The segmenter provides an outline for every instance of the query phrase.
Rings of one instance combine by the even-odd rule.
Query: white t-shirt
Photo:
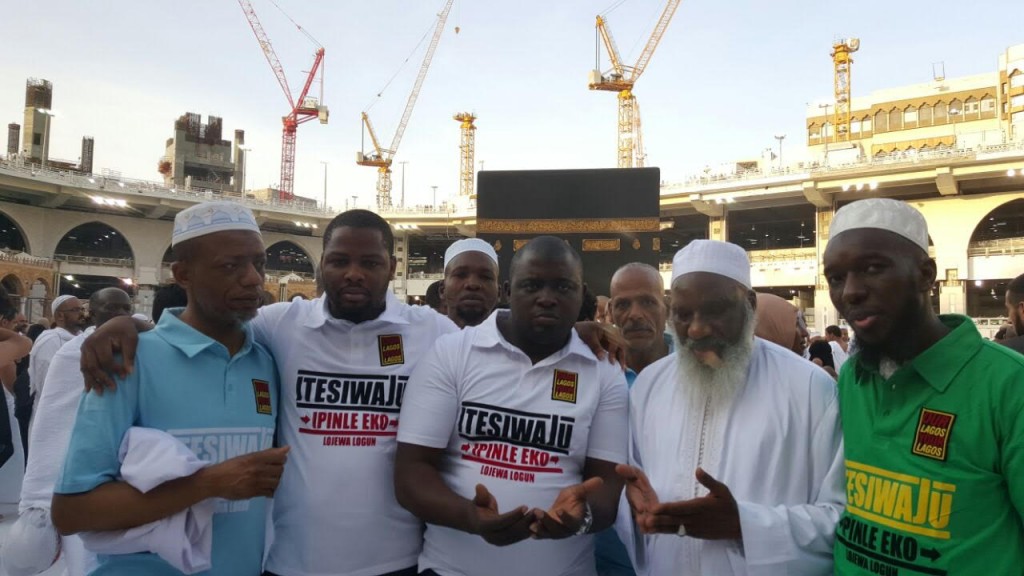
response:
[[[389,293],[385,311],[377,319],[357,324],[331,317],[324,297],[271,305],[262,309],[252,324],[256,340],[269,348],[277,362],[282,387],[278,432],[280,444],[292,447],[273,505],[274,534],[265,569],[284,576],[374,576],[415,565],[422,545],[422,523],[398,504],[393,491],[393,468],[398,418],[406,381],[414,366],[431,348],[439,336],[459,330],[452,321],[428,308],[404,305]]]
[[[598,360],[574,332],[566,347],[534,365],[524,352],[510,344],[496,328],[497,311],[481,325],[440,339],[431,354],[420,361],[411,378],[401,416],[399,442],[446,449],[441,471],[446,484],[458,495],[472,499],[476,484],[484,484],[496,499],[501,513],[522,505],[548,510],[562,489],[581,482],[586,457],[619,463],[626,459],[628,430],[627,387],[620,367]],[[435,525],[428,525],[418,569],[432,569],[442,576],[595,576],[592,535],[559,540],[527,540],[505,547],[493,547],[478,536]]]

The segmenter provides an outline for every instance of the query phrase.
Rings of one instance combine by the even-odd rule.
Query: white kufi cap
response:
[[[732,279],[749,289],[752,285],[750,274],[750,263],[746,251],[739,246],[731,243],[713,240],[695,240],[675,254],[672,265],[672,282],[684,274],[696,272],[703,272],[712,273]]]
[[[55,314],[60,306],[65,302],[72,299],[77,298],[72,295],[62,295],[54,299],[51,304],[51,313]]]
[[[830,229],[830,241],[845,231],[860,229],[875,229],[888,231],[901,236],[914,243],[927,253],[928,249],[928,237],[927,224],[923,216],[919,211],[903,201],[884,198],[872,198],[857,201],[843,207],[835,213]]]
[[[445,253],[444,262],[444,266],[446,269],[450,262],[463,253],[473,251],[482,253],[489,257],[496,264],[498,264],[498,258],[494,249],[490,244],[483,240],[478,238],[466,238],[455,242],[448,247]]]
[[[223,201],[214,201],[194,205],[178,213],[175,218],[171,245],[174,246],[179,243],[191,239],[218,232],[239,230],[250,231],[260,234],[259,227],[252,212],[246,207],[235,202]]]

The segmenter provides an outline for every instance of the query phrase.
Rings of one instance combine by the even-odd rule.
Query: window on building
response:
[[[904,126],[911,127],[916,127],[918,120],[918,111],[914,106],[909,106],[903,110],[903,120]],[[914,126],[906,126],[911,123]]]
[[[1019,87],[1024,86],[1024,73],[1017,72],[1011,76],[1009,82],[1011,88],[1015,88]]]
[[[887,157],[887,153],[885,151],[881,150],[877,152],[876,152],[874,156],[874,159],[879,160],[885,159]]]
[[[933,109],[931,105],[927,104],[923,104],[918,111],[918,126],[930,126],[932,123],[932,113]]]
[[[1024,94],[1020,95],[1012,96],[1010,103],[1011,107],[1019,107],[1024,106]]]
[[[809,138],[814,139],[820,138],[821,134],[821,128],[816,123],[810,125],[808,129],[808,134]]]
[[[934,124],[938,124],[945,123],[948,117],[947,112],[948,108],[946,102],[940,101],[936,103],[933,109],[933,120]]]
[[[850,130],[852,134],[859,134],[861,130],[861,121],[858,119],[851,119]]]
[[[42,134],[38,133],[34,133],[32,138],[32,142],[33,146],[41,146],[42,144]]]
[[[899,108],[894,108],[889,111],[889,115],[888,122],[890,131],[893,131],[902,129],[902,112]]]
[[[888,130],[888,123],[887,121],[888,117],[886,111],[877,111],[874,117],[874,131],[879,132],[884,132]]]
[[[823,126],[823,137],[828,138],[833,138],[833,125],[827,121]]]
[[[980,104],[980,108],[982,116],[990,115],[994,115],[996,111],[996,98],[990,95],[986,95],[981,99]]]
[[[873,129],[872,124],[873,124],[872,120],[870,116],[864,116],[861,121],[861,126],[862,132],[871,132]]]
[[[964,110],[962,101],[958,99],[953,99],[949,105],[949,116],[956,116],[963,113]]]
[[[975,97],[970,97],[965,101],[964,108],[965,119],[977,119],[980,114],[980,103]]]

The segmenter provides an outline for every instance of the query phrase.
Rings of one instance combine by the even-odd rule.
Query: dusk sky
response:
[[[1013,0],[944,1],[684,0],[635,92],[641,107],[649,166],[660,166],[663,181],[679,181],[707,166],[757,157],[766,148],[778,149],[774,134],[785,133],[784,157],[801,157],[805,105],[832,98],[831,41],[850,35],[862,39],[851,73],[854,97],[879,89],[930,81],[934,62],[943,62],[948,78],[995,71],[1000,52],[1023,41],[1024,2]],[[51,157],[78,161],[81,135],[95,136],[95,172],[107,168],[135,178],[161,180],[156,168],[175,119],[187,111],[222,116],[227,140],[236,128],[245,129],[250,155],[247,181],[251,189],[279,182],[281,116],[288,112],[286,101],[236,0],[178,0],[173,2],[38,0],[4,3],[0,26],[0,121],[22,123],[25,78],[46,78],[54,83]],[[395,163],[393,199],[401,197],[402,160],[406,165],[406,204],[431,203],[431,186],[437,186],[438,202],[457,193],[459,128],[451,115],[463,110],[477,113],[477,157],[486,170],[615,167],[616,105],[614,93],[588,91],[586,78],[595,58],[595,15],[612,8],[606,18],[627,64],[636,59],[662,8],[665,0],[518,0],[456,0]],[[413,50],[433,25],[444,0],[278,0],[278,5],[326,47],[325,103],[331,108],[330,124],[307,123],[299,128],[296,176],[297,194],[321,199],[323,191],[323,161],[328,161],[329,204],[339,208],[354,194],[362,206],[374,202],[376,171],[353,163],[361,141],[360,111],[368,109],[383,146],[390,142],[427,44]],[[297,93],[316,47],[268,0],[251,0]],[[393,75],[395,81],[376,98]]]

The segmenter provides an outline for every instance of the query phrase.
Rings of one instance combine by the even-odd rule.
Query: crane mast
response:
[[[833,141],[837,142],[841,140],[848,141],[850,136],[851,115],[850,111],[851,95],[851,66],[853,62],[851,54],[859,50],[860,40],[855,38],[837,40],[833,45],[832,55],[834,66],[834,92],[835,100],[833,124],[835,129]]]
[[[618,92],[618,133],[617,146],[618,168],[643,167],[645,155],[642,148],[641,126],[638,106],[633,91],[633,87],[648,65],[681,1],[682,0],[668,0],[657,23],[643,50],[633,66],[624,65],[604,17],[599,15],[596,19],[596,30],[600,40],[597,47],[597,65],[590,75],[589,88],[593,90]],[[600,46],[603,42],[613,67],[605,75],[600,72]]]
[[[477,117],[473,114],[468,112],[454,114],[453,119],[460,122],[460,179],[459,196],[469,198],[474,197],[474,172],[475,150],[475,134],[476,128],[474,124]]]
[[[281,199],[288,200],[294,198],[294,184],[297,126],[316,118],[323,124],[328,123],[329,111],[322,103],[322,67],[325,51],[318,43],[313,64],[297,100],[293,98],[283,67],[250,1],[246,0],[237,0],[240,5],[273,72],[288,102],[290,111],[282,119],[281,171],[279,184]],[[321,81],[321,96],[319,100],[308,96],[312,84],[319,72]]]
[[[424,80],[428,71],[454,0],[447,0],[442,10],[437,16],[438,20],[412,90],[407,100],[406,105],[389,148],[385,149],[380,148],[367,114],[363,112],[362,116],[364,128],[369,131],[374,145],[374,152],[368,156],[362,151],[357,154],[357,165],[378,167],[377,194],[377,207],[381,210],[391,207],[392,203],[391,198],[392,183],[391,178],[391,166],[407,127],[420,92]]]

